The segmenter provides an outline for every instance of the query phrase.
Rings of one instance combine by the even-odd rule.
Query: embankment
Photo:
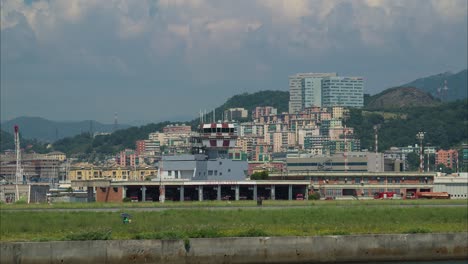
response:
[[[25,242],[0,242],[0,263],[113,263],[242,263],[317,263],[375,261],[447,260],[462,259],[468,259],[468,233],[446,233],[444,234],[396,234],[374,235],[328,236],[300,237],[265,237],[243,238],[200,238],[184,240],[124,240],[88,241]]]

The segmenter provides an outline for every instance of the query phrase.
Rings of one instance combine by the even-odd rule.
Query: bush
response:
[[[431,233],[431,230],[430,230],[426,228],[416,227],[418,228],[413,228],[406,231],[405,233],[411,234],[424,233]]]
[[[260,171],[262,172],[257,172],[253,173],[250,177],[251,180],[264,180],[268,179],[268,172],[266,171]]]
[[[320,193],[318,192],[314,192],[310,194],[309,193],[308,199],[311,200],[320,200]]]
[[[131,198],[127,197],[123,198],[122,201],[126,203],[127,202],[131,202]]]
[[[264,230],[256,228],[251,228],[247,230],[239,233],[238,234],[239,237],[259,237],[268,236],[268,235]]]

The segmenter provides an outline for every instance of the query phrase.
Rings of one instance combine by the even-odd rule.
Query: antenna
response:
[[[118,128],[118,123],[117,112],[115,112],[114,117],[114,129],[113,127],[114,133]]]
[[[448,89],[449,89],[447,85],[447,80],[445,80],[444,83],[443,92],[443,96],[445,100],[446,101],[447,101],[447,97]]]
[[[90,131],[89,132],[92,137],[93,135],[93,131],[94,133],[93,128],[93,122],[94,121],[90,120]]]

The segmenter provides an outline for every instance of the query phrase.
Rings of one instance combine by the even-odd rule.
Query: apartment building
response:
[[[320,100],[321,102],[321,78],[328,77],[333,77],[338,75],[335,73],[300,73],[293,75],[289,76],[289,88],[290,94],[289,109],[289,113],[292,114],[298,113],[306,107],[317,106],[322,106],[322,104],[317,105]]]
[[[440,164],[444,164],[447,168],[454,169],[456,169],[458,164],[458,151],[453,149],[449,149],[451,150],[440,150],[436,152],[436,161],[435,159],[436,166]]]
[[[363,94],[364,86],[362,77],[339,77],[335,76],[333,77],[327,77],[322,79],[322,106],[328,107],[339,106],[358,108],[362,108],[364,104]]]

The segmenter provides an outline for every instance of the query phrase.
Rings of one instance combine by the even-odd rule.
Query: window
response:
[[[208,176],[212,176],[213,175],[213,171],[211,170],[208,171]]]

